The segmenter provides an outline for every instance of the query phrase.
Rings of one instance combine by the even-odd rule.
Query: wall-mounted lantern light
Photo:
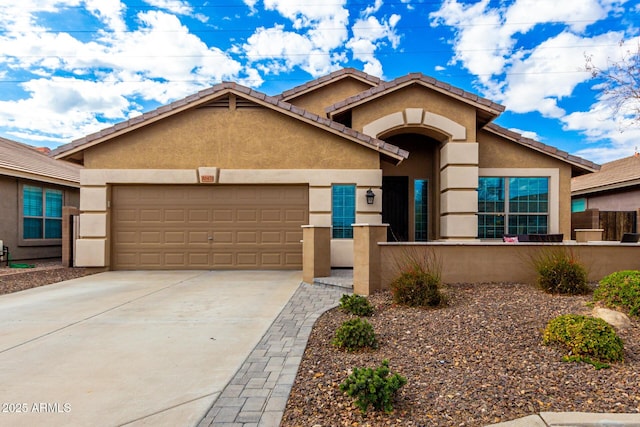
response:
[[[366,193],[366,200],[368,205],[372,205],[374,203],[375,193],[371,190],[373,189],[369,188]]]

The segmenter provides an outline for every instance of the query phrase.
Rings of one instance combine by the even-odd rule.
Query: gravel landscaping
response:
[[[51,284],[84,276],[95,273],[92,269],[62,267],[60,261],[28,261],[24,262],[20,261],[20,263],[33,265],[33,268],[13,268],[4,266],[0,268],[0,295],[19,291],[35,287]]]
[[[550,318],[566,313],[587,314],[592,310],[587,305],[592,296],[566,296],[548,295],[529,285],[505,284],[461,284],[448,287],[449,306],[438,309],[412,309],[394,305],[388,292],[369,297],[377,311],[369,319],[378,334],[380,346],[377,350],[349,353],[334,348],[331,343],[335,330],[351,316],[335,309],[323,314],[313,328],[281,425],[292,426],[482,426],[543,412],[597,412],[640,413],[640,322],[633,318],[631,328],[618,332],[625,344],[625,362],[598,371],[590,364],[561,362],[562,351],[541,345],[541,332]],[[339,390],[339,385],[349,374],[352,367],[378,367],[383,359],[389,359],[391,371],[405,376],[409,382],[398,392],[393,413],[387,414],[371,411],[363,416],[352,400]]]

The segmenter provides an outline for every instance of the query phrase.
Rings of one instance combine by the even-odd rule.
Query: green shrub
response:
[[[435,307],[445,303],[445,298],[441,290],[441,286],[440,277],[429,272],[418,269],[402,272],[400,276],[390,283],[390,287],[394,303],[416,307]]]
[[[593,364],[597,369],[610,366],[605,362],[622,361],[624,352],[623,342],[617,335],[613,327],[601,319],[581,315],[567,314],[552,319],[547,325],[543,333],[543,345],[558,344],[569,350],[569,354],[564,357],[564,361],[580,361]]]
[[[373,326],[368,322],[359,318],[354,318],[344,322],[336,331],[332,344],[340,348],[343,348],[350,351],[366,347],[377,348],[378,345]]]
[[[340,308],[355,315],[362,316],[368,316],[372,315],[374,310],[370,303],[368,299],[362,296],[354,294],[349,295],[347,294],[343,294],[340,300]]]
[[[533,258],[534,267],[538,274],[537,283],[538,287],[548,293],[557,294],[566,294],[575,295],[588,293],[589,289],[587,279],[587,272],[585,268],[571,251],[553,248],[555,249],[544,249]]]
[[[350,397],[356,398],[355,404],[365,414],[370,405],[376,410],[383,410],[390,413],[393,409],[392,400],[397,390],[407,383],[407,379],[396,373],[389,376],[390,373],[388,360],[383,360],[382,365],[374,370],[371,368],[354,368],[353,372],[345,381],[340,384],[340,390],[344,392]]]
[[[620,308],[626,311],[632,316],[640,316],[640,271],[630,270],[626,270],[613,273],[602,279],[594,292],[594,301],[602,301],[608,308]]]

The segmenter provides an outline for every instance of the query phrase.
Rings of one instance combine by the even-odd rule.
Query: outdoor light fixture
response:
[[[374,203],[375,193],[371,190],[373,189],[369,188],[366,193],[366,200],[368,205],[372,205]]]

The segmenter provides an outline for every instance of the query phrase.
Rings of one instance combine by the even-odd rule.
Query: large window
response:
[[[549,200],[549,179],[545,177],[480,177],[478,192],[478,232],[479,238],[500,238],[505,234],[548,234]]]
[[[428,240],[428,181],[423,179],[416,179],[414,182],[414,205],[415,241],[419,242]]]
[[[342,238],[349,239],[353,238],[353,233],[352,224],[355,223],[355,201],[356,185],[332,185],[332,237],[338,239]]]
[[[62,216],[63,192],[58,190],[28,185],[24,185],[22,193],[23,197],[22,204],[23,234],[23,239],[27,240],[44,239],[60,239],[62,236]]]

